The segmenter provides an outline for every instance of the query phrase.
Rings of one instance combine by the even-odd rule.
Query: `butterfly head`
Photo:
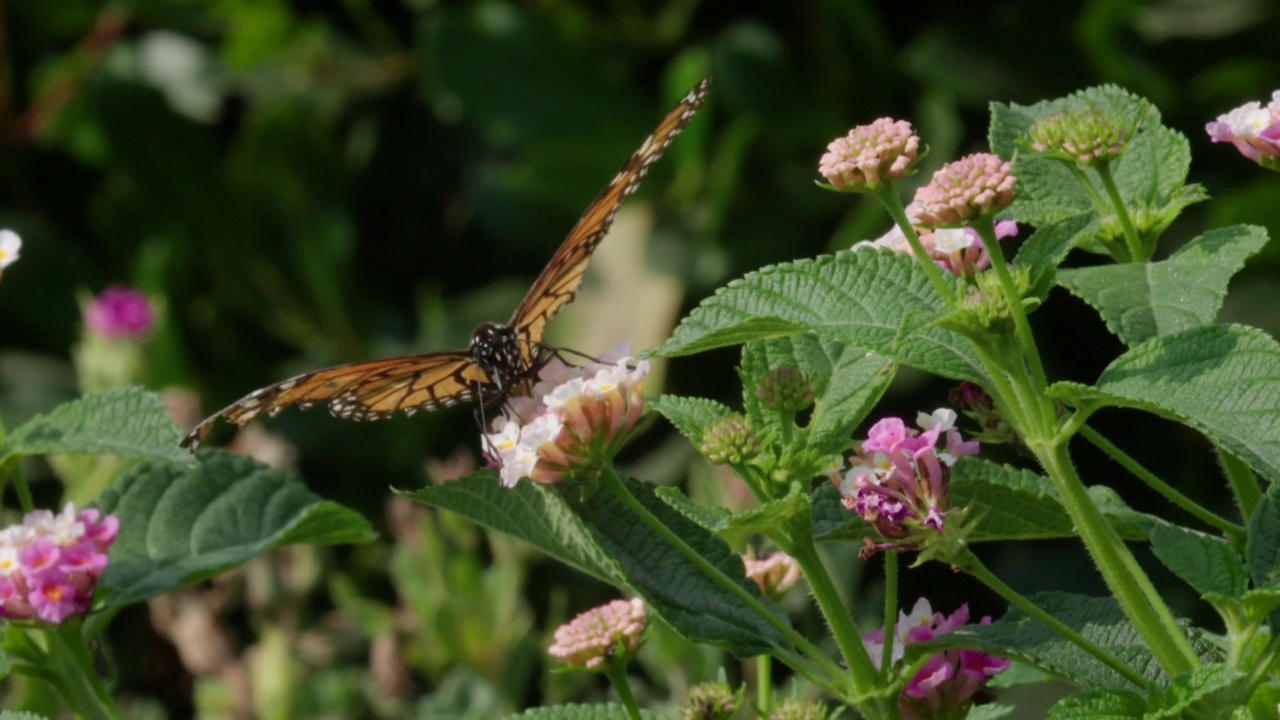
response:
[[[521,351],[517,331],[509,325],[492,322],[485,322],[476,327],[472,334],[469,349],[473,359],[500,390],[507,390],[527,379],[531,374],[532,370]]]

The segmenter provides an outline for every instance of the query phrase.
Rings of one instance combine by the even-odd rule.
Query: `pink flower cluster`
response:
[[[634,598],[630,601],[616,600],[578,615],[569,623],[558,627],[554,635],[555,643],[548,649],[551,655],[564,663],[591,670],[599,668],[615,657],[633,652],[639,645],[646,627],[646,606],[642,599]]]
[[[752,551],[741,556],[744,564],[747,577],[754,581],[765,595],[772,597],[781,597],[803,577],[802,571],[797,561],[792,557],[781,551],[777,551],[765,557],[756,557]]]
[[[1216,121],[1206,124],[1206,131],[1213,142],[1231,142],[1246,158],[1265,165],[1273,165],[1280,161],[1280,90],[1273,92],[1271,101],[1264,109],[1258,101],[1250,102],[1218,117]]]
[[[13,619],[38,619],[57,624],[76,613],[82,613],[89,609],[98,579],[108,563],[107,552],[116,537],[120,522],[112,515],[101,517],[97,509],[86,509],[77,514],[73,505],[69,502],[62,512],[56,515],[49,510],[37,510],[25,516],[22,524],[0,529],[0,616]]]
[[[1016,177],[1011,174],[1011,164],[991,153],[976,153],[944,165],[934,174],[929,183],[918,190],[914,199],[920,224],[936,227],[957,226],[976,217],[996,212],[1008,205],[1013,200]]]
[[[956,711],[972,700],[988,678],[1008,668],[1011,661],[979,651],[964,649],[951,649],[933,655],[907,683],[899,697],[899,712],[904,720],[923,720],[931,718],[965,717]],[[968,605],[962,605],[949,617],[933,612],[928,601],[921,597],[909,615],[899,612],[891,658],[895,665],[903,659],[905,644],[929,641],[969,622]],[[874,663],[878,666],[883,658],[885,635],[883,628],[863,635],[863,643]],[[992,618],[984,616],[979,624],[988,625]]]
[[[618,451],[632,428],[644,413],[643,382],[649,371],[649,361],[637,361],[628,356],[612,361],[590,362],[580,367],[570,366],[557,358],[542,369],[529,397],[513,397],[508,401],[505,415],[495,422],[496,431],[485,436],[485,443],[491,462],[498,464],[503,485],[511,488],[523,476],[542,483],[555,483],[575,475],[591,473]]]
[[[915,135],[910,122],[881,117],[867,125],[855,127],[846,136],[832,141],[819,161],[819,172],[834,188],[872,189],[885,181],[906,175],[918,158],[920,139]]]
[[[922,245],[935,264],[957,276],[970,277],[975,273],[986,269],[990,264],[990,257],[977,231],[972,228],[945,228],[934,230],[921,230],[919,234]],[[895,225],[889,232],[876,240],[860,242],[854,245],[854,249],[861,247],[878,247],[913,254],[913,250],[901,228]],[[995,223],[996,238],[1000,240],[1016,236],[1018,232],[1017,221],[1007,220]],[[908,216],[912,218],[914,207],[907,207]]]
[[[874,425],[849,461],[850,467],[842,476],[837,472],[830,478],[842,494],[845,506],[861,515],[883,538],[902,539],[919,535],[927,530],[942,531],[949,504],[949,487],[950,469],[959,457],[976,453],[980,447],[978,441],[964,441],[955,427],[956,412],[944,408],[929,414],[920,413],[917,420],[922,431],[907,428],[903,420],[894,417],[884,418]],[[875,547],[879,549],[906,548],[913,544],[908,542]],[[938,443],[945,438],[946,450],[939,450]]]
[[[90,332],[107,339],[125,338],[135,340],[144,340],[151,334],[155,320],[155,313],[147,296],[142,292],[112,285],[90,302],[84,311],[85,323]]]

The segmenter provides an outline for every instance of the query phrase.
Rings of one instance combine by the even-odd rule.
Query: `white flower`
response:
[[[1234,135],[1245,137],[1256,136],[1273,123],[1270,109],[1263,109],[1258,101],[1253,101],[1234,109],[1228,113],[1219,116],[1217,121],[1226,124]],[[1277,102],[1273,95],[1273,105]]]
[[[971,247],[974,243],[974,236],[963,228],[943,228],[935,231],[932,236],[933,245],[938,250],[947,254],[956,253]]]
[[[18,234],[8,229],[0,229],[0,271],[19,259],[19,255],[22,245],[22,240]]]
[[[949,408],[940,408],[929,414],[921,412],[917,415],[917,425],[923,429],[928,430],[935,429],[941,431],[949,430],[953,428],[958,417],[956,412]]]

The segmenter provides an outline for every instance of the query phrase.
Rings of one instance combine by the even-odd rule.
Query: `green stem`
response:
[[[615,658],[605,664],[604,674],[609,678],[632,720],[642,720],[640,710],[634,696],[629,686],[625,663],[619,661]]]
[[[949,306],[954,306],[957,300],[950,284],[944,279],[941,269],[933,262],[923,246],[918,234],[906,214],[900,198],[890,184],[885,183],[876,188],[874,194],[882,203],[897,225],[903,232],[912,248],[916,258],[923,268],[931,283]]]
[[[1063,160],[1063,164],[1077,180],[1086,193],[1091,199],[1099,215],[1105,214],[1108,204],[1084,171],[1076,162]]]
[[[1252,470],[1247,464],[1231,453],[1218,447],[1217,452],[1221,464],[1226,474],[1234,495],[1242,517],[1247,521],[1252,515],[1262,497],[1260,488]]]
[[[1023,356],[1028,364],[1033,385],[1030,389],[1039,397],[1047,386],[1047,379],[1029,323],[1021,296],[1003,256],[1003,251],[996,237],[993,219],[987,214],[976,220],[972,225],[982,239],[991,260],[991,266],[1005,294],[1005,298],[1010,314],[1015,326],[1015,331]],[[1052,420],[1052,406],[1046,402],[1036,402],[1035,406],[1047,408],[1046,420]]]
[[[757,704],[761,715],[768,717],[772,711],[772,658],[768,655],[761,655],[756,658],[757,676]]]
[[[610,491],[639,518],[648,525],[670,545],[737,599],[758,615],[803,653],[803,656],[785,648],[776,648],[777,657],[811,678],[816,674],[810,664],[816,664],[826,676],[828,682],[836,682],[845,674],[843,670],[805,637],[794,630],[786,619],[778,616],[744,588],[734,579],[728,577],[667,527],[630,493],[610,464],[606,464],[601,470],[600,479],[601,485]],[[820,685],[826,684],[820,679],[814,681]]]
[[[1081,436],[1110,456],[1126,469],[1183,510],[1207,524],[1220,530],[1234,540],[1241,543],[1245,540],[1247,533],[1245,528],[1229,521],[1207,510],[1165,482],[1095,430],[1087,426],[1081,426],[1079,431]]]
[[[1142,675],[1103,648],[1052,616],[1006,584],[995,575],[970,551],[966,551],[957,563],[961,568],[988,586],[1029,616],[1050,628],[1100,661],[1140,688],[1146,687],[1147,681]]]
[[[1105,190],[1125,235],[1127,249],[1131,256],[1131,262],[1145,262],[1148,257],[1141,244],[1141,240],[1133,224],[1110,169],[1109,163],[1103,162],[1095,167],[1103,184]]]
[[[106,688],[97,675],[92,657],[85,643],[79,620],[69,620],[61,625],[47,628],[46,633],[50,648],[49,656],[58,677],[57,685],[62,692],[64,700],[77,716],[91,720],[122,720],[122,716]]]
[[[896,639],[896,624],[898,613],[898,553],[892,550],[884,552],[885,594],[884,639],[880,664],[880,672],[882,677],[888,677],[891,670],[894,643]]]
[[[1092,502],[1063,445],[1048,445],[1042,441],[1028,440],[1028,446],[1036,455],[1053,481],[1063,503],[1081,538],[1125,614],[1168,674],[1176,675],[1200,666],[1199,658],[1162,598],[1115,530]]]

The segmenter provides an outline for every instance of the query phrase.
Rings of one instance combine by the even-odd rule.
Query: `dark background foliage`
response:
[[[614,299],[613,310],[562,317],[554,339],[587,352],[602,352],[640,316],[664,329],[717,286],[759,266],[843,248],[886,231],[888,220],[872,202],[814,188],[816,161],[828,141],[855,125],[886,115],[911,120],[932,149],[917,182],[944,161],[984,148],[988,102],[1029,103],[1110,82],[1150,98],[1192,143],[1193,175],[1216,199],[1191,211],[1168,232],[1162,254],[1209,226],[1243,221],[1278,227],[1280,184],[1227,147],[1210,145],[1202,127],[1217,115],[1280,87],[1280,13],[1264,0],[1069,3],[816,0],[789,3],[607,2],[179,1],[6,0],[0,7],[0,224],[20,231],[26,246],[0,287],[0,407],[9,426],[76,393],[68,352],[82,332],[77,298],[116,283],[139,287],[164,302],[163,324],[149,345],[149,386],[198,388],[207,413],[257,387],[311,367],[371,357],[464,346],[476,321],[504,318],[577,216],[675,99],[704,74],[715,78],[711,101],[654,171],[636,201],[656,221],[626,273],[661,279],[661,293]],[[389,488],[426,483],[424,461],[478,448],[466,409],[366,425],[340,422],[321,412],[289,412],[270,424],[297,447],[298,472],[315,491],[379,518]],[[1104,431],[1195,498],[1216,504],[1219,477],[1202,440],[1184,429],[1120,413],[1100,419]],[[1054,376],[1090,382],[1120,348],[1082,304],[1060,292],[1033,318]],[[1002,549],[992,560],[1021,590],[1103,591],[1084,555],[1071,542]],[[1279,331],[1276,250],[1268,249],[1237,280],[1223,318]],[[662,390],[734,401],[736,353],[723,351],[673,362]],[[695,458],[658,425],[627,456],[651,479],[679,483]],[[1001,607],[945,571],[905,577],[904,600],[928,593],[943,610],[969,599],[984,613]],[[908,417],[944,403],[947,386],[906,371],[885,406]],[[1111,484],[1136,507],[1154,510],[1144,489],[1080,448],[1089,482]],[[632,291],[626,283],[593,277],[594,299]],[[1202,610],[1188,594],[1178,608],[1195,616]],[[547,582],[576,584],[570,574],[552,574]],[[599,592],[569,603],[575,609],[599,598]]]

